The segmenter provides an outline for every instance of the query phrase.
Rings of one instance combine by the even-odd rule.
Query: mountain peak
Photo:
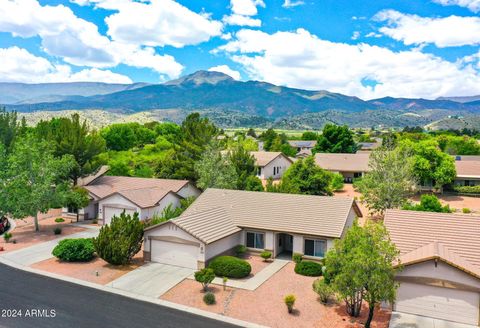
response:
[[[184,76],[177,79],[166,82],[165,85],[182,85],[191,84],[195,85],[208,84],[215,85],[221,82],[228,81],[235,81],[232,77],[226,74],[220,72],[200,70],[196,72],[189,75]]]

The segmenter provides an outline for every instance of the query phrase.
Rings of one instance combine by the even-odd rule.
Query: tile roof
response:
[[[272,161],[277,158],[277,157],[282,156],[290,160],[287,156],[283,155],[284,154],[280,152],[276,152],[256,151],[251,151],[250,154],[254,157],[256,162],[255,164],[258,166],[263,167],[267,165]]]
[[[214,237],[206,236],[201,237],[212,242],[236,231],[240,228],[247,228],[286,232],[337,238],[342,235],[348,215],[353,207],[360,217],[361,213],[352,198],[302,195],[215,189],[207,189],[178,219],[173,220],[180,226],[195,231],[201,230],[208,234],[214,234]],[[209,230],[219,230],[214,232]]]
[[[158,202],[170,192],[177,192],[190,182],[187,180],[179,180],[131,177],[113,176],[101,176],[92,181],[93,182],[83,187],[86,189],[92,194],[101,199],[105,198],[114,194],[119,194],[128,199],[140,207],[143,208],[155,206]]]
[[[455,166],[457,174],[457,177],[464,178],[480,178],[480,160],[469,160],[461,159],[463,160],[459,160],[455,161]]]
[[[397,210],[387,210],[384,222],[390,234],[391,239],[395,243],[401,254],[401,262],[406,265],[421,262],[432,259],[440,259],[473,275],[480,278],[480,216],[448,213],[439,213]]]
[[[369,162],[370,152],[359,152],[354,154],[346,153],[319,153],[315,154],[315,161],[317,165],[324,169],[332,171],[351,172],[366,172],[370,171]]]
[[[305,148],[303,147],[312,148],[316,146],[317,142],[316,140],[289,140],[288,142],[292,147],[296,147]]]

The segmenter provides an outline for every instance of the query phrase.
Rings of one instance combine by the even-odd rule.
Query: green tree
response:
[[[236,189],[238,181],[238,177],[234,168],[231,164],[226,155],[222,154],[219,149],[213,146],[205,152],[198,162],[195,163],[195,172],[198,177],[197,186],[204,190],[208,188],[233,189]]]
[[[248,177],[255,175],[257,169],[255,165],[255,160],[253,156],[241,145],[239,145],[231,151],[228,151],[227,159],[230,164],[234,169],[236,173],[234,174],[237,178],[236,189],[241,190],[246,190],[247,182]]]
[[[95,250],[99,257],[103,259],[107,262],[113,265],[121,265],[128,264],[131,260],[141,249],[143,241],[144,225],[139,219],[139,215],[137,211],[132,215],[123,212],[118,216],[113,216],[110,224],[105,225],[101,228],[98,236],[93,239]]]
[[[382,140],[382,147],[383,147],[388,150],[393,150],[397,145],[398,140],[397,134],[393,133],[394,132],[390,132],[383,135]]]
[[[36,130],[37,136],[46,141],[53,144],[55,156],[60,157],[64,155],[72,155],[76,162],[76,167],[71,172],[71,179],[75,185],[78,178],[91,171],[90,161],[97,155],[101,153],[105,150],[105,140],[96,131],[89,128],[85,119],[82,123],[78,114],[74,114],[69,118],[54,118],[49,121],[42,121],[37,125]]]
[[[137,139],[134,130],[130,124],[112,124],[106,128],[101,131],[101,134],[105,140],[107,148],[113,150],[119,151],[124,150],[128,150],[135,146],[137,142]]]
[[[402,209],[409,210],[420,211],[433,212],[448,213],[452,212],[448,204],[443,206],[439,200],[435,195],[425,194],[421,196],[421,200],[419,204],[406,204]]]
[[[79,209],[83,208],[89,205],[90,201],[89,193],[84,187],[75,186],[70,190],[65,193],[65,199],[63,202],[66,206],[70,207],[76,210],[76,221],[79,222]]]
[[[248,136],[250,136],[254,138],[258,138],[257,137],[255,130],[253,128],[249,128],[249,129],[246,134]]]
[[[316,132],[311,131],[307,131],[303,133],[301,137],[302,140],[310,141],[313,140],[317,140],[319,136]]]
[[[362,201],[365,201],[370,211],[383,214],[386,209],[401,207],[414,192],[416,187],[417,183],[413,170],[412,158],[408,152],[404,150],[398,149],[392,151],[379,149],[371,153],[369,165],[371,171],[366,173],[364,177],[355,184],[362,195]]]
[[[209,268],[205,268],[195,272],[194,275],[196,281],[201,283],[203,288],[204,292],[208,291],[208,285],[214,280],[215,276],[215,274],[213,270]]]
[[[339,126],[331,124],[327,124],[323,129],[322,133],[319,137],[316,146],[312,149],[313,153],[317,153],[321,152],[326,153],[355,153],[357,149],[356,145],[353,138],[353,134],[347,126]]]
[[[247,177],[245,183],[245,189],[243,190],[252,191],[264,191],[264,188],[261,180],[257,177],[253,175],[251,175]]]
[[[0,107],[0,144],[3,145],[6,152],[9,152],[13,146],[15,140],[20,131],[20,126],[17,119],[17,112],[8,112],[4,107]]]
[[[369,328],[373,318],[375,306],[384,301],[394,301],[398,286],[394,279],[397,272],[394,265],[399,262],[399,252],[389,238],[388,232],[382,223],[375,223],[369,220],[364,227],[359,226],[357,220],[347,232],[345,238],[336,240],[333,248],[327,252],[325,263],[326,267],[325,276],[326,280],[346,302],[348,314],[355,317],[360,315],[362,300],[368,301],[369,312],[365,327]]]
[[[331,195],[332,191],[331,182],[332,182],[333,174],[317,166],[312,155],[304,159],[300,159],[293,163],[284,174],[278,187],[280,192],[304,194],[317,195]]]
[[[29,216],[34,217],[35,226],[35,230],[39,232],[38,218],[38,214],[48,211],[53,204],[61,204],[65,197],[65,193],[69,191],[68,184],[68,175],[73,168],[75,161],[71,155],[65,155],[60,158],[54,157],[52,149],[44,142],[38,141],[31,136],[17,140],[12,152],[6,161],[6,167],[3,172],[2,177],[3,181],[0,185],[4,186],[7,196],[4,203],[2,205],[6,208],[1,212],[7,212],[15,219],[20,219]]]
[[[480,143],[474,138],[466,136],[454,136],[440,135],[437,139],[440,149],[448,154],[453,155],[480,155]]]

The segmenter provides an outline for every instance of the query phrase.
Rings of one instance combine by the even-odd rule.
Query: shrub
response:
[[[294,253],[293,252],[292,259],[295,263],[300,263],[302,261],[303,255],[299,253]]]
[[[57,223],[61,223],[66,221],[62,218],[56,218],[55,221]]]
[[[301,261],[295,265],[294,271],[298,274],[306,276],[321,276],[322,274],[322,265],[318,263],[310,261]]]
[[[208,290],[208,285],[214,280],[215,276],[215,274],[213,270],[209,268],[205,268],[195,272],[194,276],[196,281],[201,283],[203,287],[203,290],[206,291]]]
[[[229,256],[220,256],[214,259],[213,259],[209,266],[213,270],[217,276],[231,278],[242,278],[247,276],[251,273],[251,268],[250,264],[246,261],[235,257]]]
[[[58,235],[62,233],[62,229],[60,227],[56,227],[54,230],[54,234],[57,235]]]
[[[203,299],[204,303],[208,305],[212,305],[216,303],[215,295],[213,293],[209,292],[207,292],[203,297]]]
[[[98,222],[98,220],[99,219],[96,218],[92,219],[92,223],[95,224],[99,223]]]
[[[235,247],[235,255],[238,257],[242,257],[246,254],[247,250],[246,246],[242,245],[239,245]]]
[[[139,252],[141,248],[143,240],[144,224],[140,222],[138,212],[136,212],[132,215],[127,214],[124,212],[118,216],[114,216],[110,224],[103,226],[100,230],[98,237],[93,239],[93,243],[98,256],[113,265],[121,265],[129,263],[135,254]]]
[[[329,300],[332,296],[334,293],[333,288],[326,283],[325,279],[318,279],[313,282],[313,289],[319,296],[321,302],[325,304],[327,304]]]
[[[12,237],[12,234],[8,232],[5,232],[3,236],[4,239],[7,244]]]
[[[260,254],[260,255],[264,260],[265,261],[266,261],[272,257],[272,253],[268,251],[265,251]]]
[[[290,294],[285,296],[284,301],[287,307],[289,313],[292,313],[294,304],[296,300],[296,297],[292,294]]]
[[[467,214],[471,213],[471,210],[468,208],[463,208],[462,211],[463,213]]]
[[[79,238],[77,239],[65,239],[60,241],[56,247],[52,250],[52,255],[63,261],[72,262],[85,262],[89,261],[93,259],[95,250],[91,238]]]
[[[454,186],[454,191],[461,193],[465,193],[480,194],[480,185],[475,185],[477,186]]]

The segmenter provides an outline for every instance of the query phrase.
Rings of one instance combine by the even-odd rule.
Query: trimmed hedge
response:
[[[91,238],[78,238],[76,239],[65,239],[60,241],[56,247],[52,250],[52,255],[63,261],[72,262],[85,262],[89,261],[93,259],[95,250]]]
[[[251,271],[251,265],[247,261],[231,256],[220,256],[210,261],[209,268],[213,269],[213,270],[217,276],[231,278],[241,278],[245,277],[249,275]]]
[[[310,261],[301,261],[295,265],[294,271],[298,274],[306,276],[321,276],[322,274],[322,265],[318,263]]]
[[[455,186],[453,187],[454,191],[461,193],[465,193],[480,194],[480,185],[475,185],[477,186]]]

